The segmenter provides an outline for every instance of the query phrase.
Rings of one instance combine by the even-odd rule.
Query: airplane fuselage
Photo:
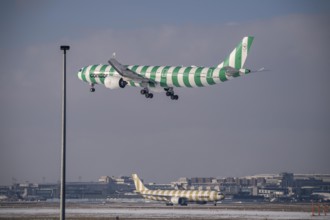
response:
[[[211,191],[191,190],[144,190],[139,193],[146,199],[160,201],[169,201],[168,197],[175,198],[184,198],[187,202],[191,203],[192,202],[198,202],[202,203],[219,201],[223,199],[223,195],[216,191]]]
[[[245,36],[224,61],[220,64],[214,67],[201,67],[191,66],[187,67],[179,66],[163,66],[125,65],[121,64],[114,56],[108,60],[109,65],[92,65],[81,68],[78,73],[78,78],[83,81],[89,83],[91,87],[89,91],[94,92],[95,90],[94,85],[99,84],[103,85],[107,88],[112,89],[123,88],[127,85],[135,87],[142,87],[141,94],[148,98],[153,98],[153,93],[149,90],[156,92],[166,92],[166,96],[170,97],[173,100],[178,100],[179,96],[174,92],[174,88],[180,87],[183,88],[190,88],[203,87],[220,83],[236,77],[244,75],[252,71],[243,68],[245,61],[254,38],[251,36]]]
[[[156,87],[155,83],[152,83],[152,81],[157,82],[157,85],[164,88],[173,87],[185,87],[189,88],[198,87],[202,87],[216,84],[222,82],[226,81],[233,77],[237,77],[249,73],[249,70],[242,69],[235,74],[229,76],[226,72],[226,68],[204,67],[197,67],[167,66],[146,66],[134,65],[132,66],[126,66],[131,70],[150,80],[149,87]],[[101,65],[92,65],[82,68],[78,73],[79,79],[90,84],[105,84],[106,77],[114,77],[118,78],[123,77],[110,65]],[[133,80],[123,78],[128,82],[128,85],[135,87],[145,87],[142,84]]]
[[[164,201],[168,204],[174,205],[186,205],[192,202],[201,204],[205,204],[208,202],[213,202],[215,206],[218,201],[225,199],[224,194],[218,191],[204,190],[150,190],[146,187],[145,187],[143,183],[137,175],[138,174],[132,174],[132,178],[134,182],[137,194],[138,193],[146,199],[158,201]]]

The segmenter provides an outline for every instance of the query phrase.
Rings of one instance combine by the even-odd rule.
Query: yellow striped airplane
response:
[[[185,206],[189,203],[205,204],[208,202],[213,202],[216,207],[217,202],[224,199],[225,197],[223,193],[217,191],[205,190],[150,190],[146,188],[140,179],[137,174],[131,174],[134,181],[136,192],[143,196],[145,199],[158,201],[162,201],[166,202],[166,205],[178,205]]]

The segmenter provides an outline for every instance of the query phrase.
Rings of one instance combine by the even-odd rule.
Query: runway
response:
[[[110,208],[68,208],[66,217],[70,218],[79,219],[87,219],[114,218],[118,217],[120,219],[195,219],[234,219],[238,220],[245,219],[271,219],[275,220],[286,219],[330,219],[326,216],[322,216],[315,218],[311,217],[310,213],[302,212],[268,211],[244,210],[234,210],[212,209],[200,209],[196,208],[188,209],[169,209],[145,208],[141,209],[137,208],[122,208],[118,209]],[[59,209],[53,208],[0,208],[0,218],[4,219],[11,218],[22,219],[29,218],[40,219],[47,218],[49,219],[58,217],[59,213]]]
[[[164,220],[171,219],[193,219],[197,220],[204,219],[231,219],[235,220],[258,219],[277,220],[286,219],[296,220],[317,219],[330,219],[329,216],[318,216],[312,217],[309,211],[309,205],[271,204],[220,204],[215,207],[211,205],[199,206],[201,205],[191,205],[187,207],[167,207],[162,204],[135,204],[129,203],[83,204],[69,203],[67,206],[66,215],[68,219],[128,219],[132,220],[143,219],[160,219]],[[1,204],[0,209],[0,219],[13,219],[17,220],[36,219],[58,219],[59,215],[58,203],[45,203],[25,203]]]

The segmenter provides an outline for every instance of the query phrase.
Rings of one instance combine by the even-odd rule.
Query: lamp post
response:
[[[66,173],[66,51],[70,49],[70,46],[64,45],[63,45],[59,47],[63,51],[64,57],[63,70],[63,74],[62,95],[62,136],[61,145],[62,143],[61,152],[61,188],[60,207],[60,211],[61,213],[60,218],[61,220],[65,220],[65,193]]]

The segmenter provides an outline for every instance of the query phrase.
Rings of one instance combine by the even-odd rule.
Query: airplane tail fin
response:
[[[136,192],[140,192],[139,193],[145,190],[148,190],[148,188],[146,188],[140,179],[137,174],[132,174],[132,177],[135,185],[136,191]]]
[[[242,39],[242,40],[230,54],[222,63],[217,66],[217,68],[228,67],[228,66],[236,69],[240,69],[243,68],[245,62],[254,38],[253,36],[247,36]]]

